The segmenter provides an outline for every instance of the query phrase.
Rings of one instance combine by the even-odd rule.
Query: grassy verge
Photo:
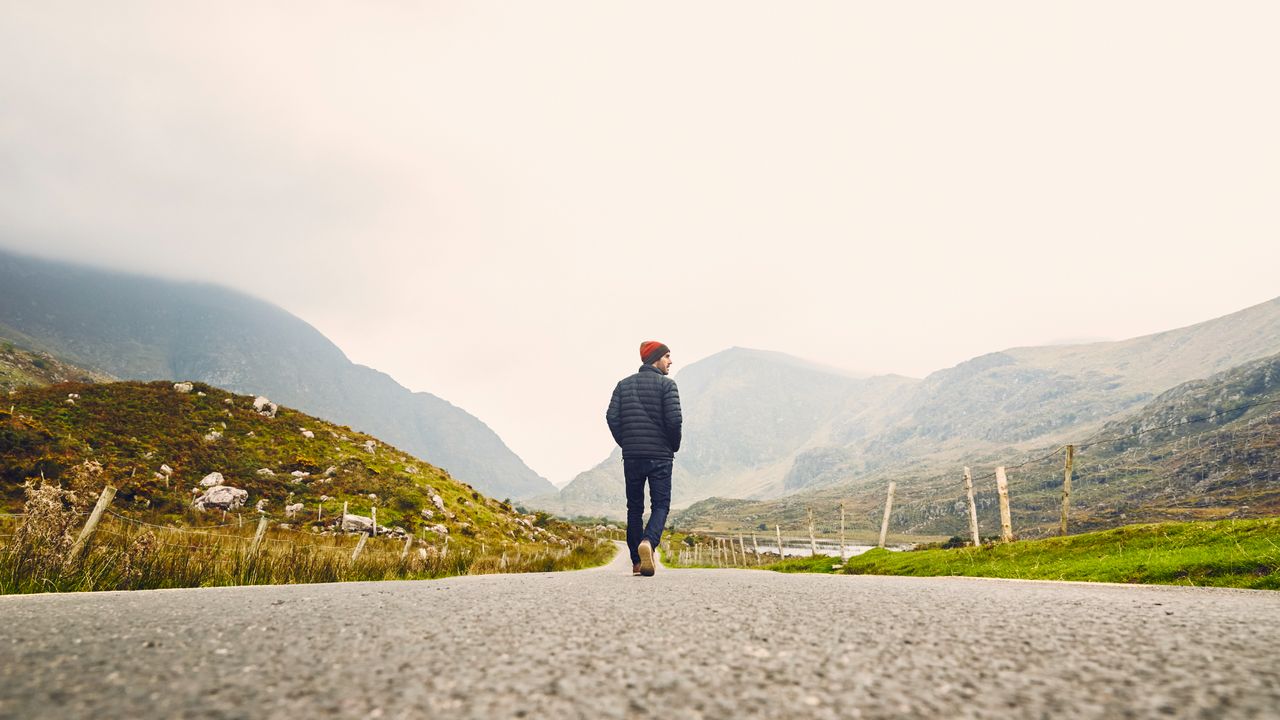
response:
[[[1058,538],[984,546],[980,548],[925,549],[908,552],[871,551],[850,559],[841,572],[852,574],[935,576],[955,575],[1008,578],[1215,586],[1280,590],[1280,518],[1259,519],[1133,525],[1110,530]]]
[[[22,517],[0,525],[0,594],[70,591],[119,590],[259,584],[283,584],[365,580],[424,579],[467,574],[570,570],[602,564],[614,555],[614,546],[605,540],[578,533],[563,545],[510,542],[495,546],[468,538],[431,544],[414,541],[407,552],[405,540],[366,538],[358,556],[352,557],[361,537],[354,534],[324,534],[278,529],[267,531],[257,549],[253,548],[254,523],[243,527],[173,528],[149,527],[109,517],[100,524],[86,552],[73,559],[69,556],[73,538],[85,518],[61,502],[65,491],[45,485],[32,493]]]

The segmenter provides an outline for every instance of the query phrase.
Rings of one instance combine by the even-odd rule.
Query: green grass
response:
[[[979,548],[933,549],[899,552],[874,549],[847,561],[842,573],[927,576],[963,576],[1232,587],[1280,590],[1280,518],[1259,519],[1164,523],[1132,526],[1060,538],[990,545]]]

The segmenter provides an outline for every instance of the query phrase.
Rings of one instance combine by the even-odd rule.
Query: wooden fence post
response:
[[[260,519],[254,537],[249,550],[249,558],[255,558],[259,552],[264,535],[269,523],[267,518],[264,514]]]
[[[371,511],[372,519],[372,534],[375,538],[377,535],[377,521],[376,506],[373,506]]]
[[[845,505],[844,501],[840,501],[840,534],[839,539],[840,545],[839,554],[841,562],[844,562],[846,558],[845,551],[846,544],[845,525]]]
[[[69,552],[65,562],[69,564],[75,560],[83,550],[85,545],[96,529],[102,515],[111,503],[116,493],[116,488],[107,484],[101,492],[94,508],[89,518],[74,542]]]
[[[742,559],[742,565],[745,566],[748,564],[747,559],[747,552],[742,534],[739,534],[738,538]]]
[[[1074,458],[1075,445],[1067,444],[1066,451],[1061,515],[1060,528],[1060,535],[1066,535],[1067,531]]]
[[[363,549],[369,536],[368,534],[361,533],[356,546],[351,557],[352,562],[355,562]]]
[[[816,549],[815,529],[812,508],[808,508],[808,528],[811,545],[811,557],[816,557],[817,554]]]
[[[340,519],[339,530],[341,532],[346,532],[348,509],[348,502],[344,501],[343,505],[342,514]]]
[[[885,507],[882,520],[882,525],[880,533],[878,547],[883,548],[885,547],[887,532],[896,485],[896,481],[891,481],[889,485]]]
[[[999,497],[999,501],[1001,525],[1001,536],[1002,542],[1009,542],[1013,540],[1013,535],[1011,525],[1011,520],[1008,496],[1007,480],[1004,466],[999,466],[996,470],[997,489]]]
[[[972,476],[970,468],[966,466],[964,469],[964,479],[968,505],[970,530],[974,547],[979,547],[981,543],[975,503]]]
[[[777,546],[778,548],[779,560],[783,559],[783,551],[782,538],[780,530],[780,525],[775,524],[775,529],[777,537]]]
[[[406,534],[406,540],[400,558],[403,562],[407,557],[412,545],[413,540],[413,536],[410,534]]]
[[[754,560],[756,565],[759,565],[761,562],[760,551],[756,535],[753,532],[752,536],[753,542],[753,548],[755,557]]]

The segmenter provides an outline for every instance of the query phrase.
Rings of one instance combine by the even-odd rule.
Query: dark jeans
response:
[[[643,459],[624,459],[624,473],[626,485],[627,511],[627,542],[633,564],[640,562],[638,547],[643,540],[648,539],[654,548],[658,547],[670,509],[673,465],[673,460]],[[644,506],[644,487],[647,480],[649,485],[651,512],[647,525],[642,525]]]

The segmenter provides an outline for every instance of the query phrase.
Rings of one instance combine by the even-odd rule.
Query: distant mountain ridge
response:
[[[674,502],[678,507],[706,498],[770,498],[822,487],[853,487],[884,468],[947,463],[963,457],[1028,448],[1080,436],[1136,410],[1166,389],[1280,352],[1280,302],[1280,297],[1226,316],[1187,327],[1122,341],[1009,349],[980,356],[919,380],[890,376],[860,378],[778,354],[734,348],[688,366],[676,376],[686,410],[686,447],[676,458]],[[556,496],[538,500],[559,512],[618,515],[623,507],[620,466],[615,455],[579,476]]]
[[[257,393],[313,415],[369,432],[441,467],[492,497],[525,497],[554,490],[554,486],[531,470],[480,420],[431,393],[409,391],[386,374],[351,362],[338,347],[305,322],[270,303],[215,285],[176,282],[15,255],[0,250],[0,333],[83,366],[125,379],[168,379],[201,381],[241,393]]]

